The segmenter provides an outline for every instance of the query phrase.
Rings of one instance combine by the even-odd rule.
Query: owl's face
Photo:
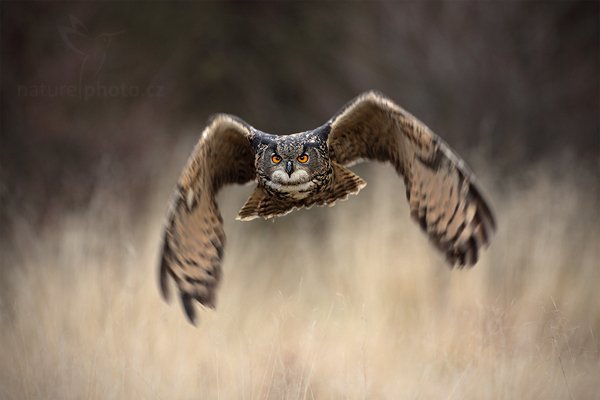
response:
[[[317,192],[331,180],[332,169],[325,139],[316,130],[292,135],[263,137],[256,155],[256,166],[259,182],[266,190],[279,197],[301,199]]]

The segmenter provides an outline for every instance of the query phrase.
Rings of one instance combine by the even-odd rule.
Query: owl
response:
[[[480,248],[488,245],[496,226],[494,216],[488,203],[482,195],[474,176],[465,163],[445,142],[424,124],[385,96],[375,92],[366,92],[352,100],[323,125],[313,130],[282,136],[262,132],[235,116],[220,114],[212,118],[203,132],[180,177],[168,211],[160,259],[160,286],[164,299],[169,299],[169,276],[175,281],[184,310],[190,322],[195,323],[194,300],[207,307],[214,308],[217,289],[222,276],[221,266],[224,254],[225,235],[216,197],[217,192],[226,184],[257,182],[256,187],[240,210],[237,218],[244,221],[260,217],[267,219],[285,215],[296,209],[333,204],[337,201],[359,192],[367,183],[348,168],[352,164],[363,161],[388,162],[404,180],[411,215],[437,248],[445,254],[449,266],[473,266],[477,261]]]

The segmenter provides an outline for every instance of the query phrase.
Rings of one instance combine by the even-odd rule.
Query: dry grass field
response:
[[[2,248],[0,364],[0,399],[547,399],[592,399],[600,394],[600,260],[597,176],[580,171],[549,174],[540,165],[501,180],[498,172],[476,168],[497,215],[499,227],[493,243],[473,270],[449,270],[409,217],[402,184],[389,167],[354,167],[370,184],[360,195],[331,208],[297,212],[275,221],[238,222],[233,219],[251,188],[231,187],[220,194],[228,241],[217,311],[201,310],[198,328],[187,323],[178,301],[163,302],[158,291],[156,265],[163,217],[177,167],[157,185],[155,197],[135,210],[117,187],[100,185],[87,210],[61,214],[53,225],[37,226],[23,216],[16,221],[10,248]]]

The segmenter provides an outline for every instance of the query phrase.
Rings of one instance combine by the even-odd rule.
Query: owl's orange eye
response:
[[[297,159],[300,163],[304,163],[308,162],[309,158],[307,154],[303,154],[299,156],[298,155]]]
[[[271,158],[272,162],[275,164],[279,164],[282,160],[282,159],[279,155],[275,154],[273,154]]]

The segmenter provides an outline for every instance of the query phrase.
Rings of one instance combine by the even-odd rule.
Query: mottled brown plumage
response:
[[[195,322],[193,299],[208,307],[215,307],[215,292],[219,283],[225,238],[222,221],[215,198],[218,191],[225,184],[256,181],[258,185],[239,212],[238,219],[249,220],[258,217],[269,218],[284,215],[296,209],[318,205],[332,205],[338,200],[359,192],[367,183],[345,167],[363,160],[388,161],[404,179],[411,214],[440,251],[444,252],[450,265],[472,265],[477,261],[479,248],[488,244],[495,227],[493,214],[477,186],[473,175],[465,164],[448,145],[417,119],[387,98],[374,92],[367,92],[354,99],[326,123],[317,129],[286,136],[271,135],[257,130],[236,117],[222,114],[213,118],[204,131],[181,176],[168,215],[160,267],[161,288],[164,296],[168,297],[168,275],[176,281],[187,317]]]

